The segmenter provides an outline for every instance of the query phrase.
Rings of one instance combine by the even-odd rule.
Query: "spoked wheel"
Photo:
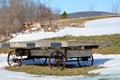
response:
[[[92,54],[90,57],[87,57],[77,58],[78,65],[81,66],[92,66],[94,61]]]
[[[52,53],[51,53],[49,57],[48,63],[50,68],[52,69],[53,67],[57,68],[56,67],[60,69],[61,70],[63,70],[66,64],[66,59],[63,53],[58,51],[56,53],[56,51]]]
[[[9,66],[16,66],[14,65],[19,66],[23,65],[22,64],[22,56],[19,55],[18,57],[17,54],[20,54],[14,50],[13,50],[8,54],[7,61]]]

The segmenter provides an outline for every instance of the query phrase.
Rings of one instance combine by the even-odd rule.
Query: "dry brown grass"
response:
[[[79,67],[65,68],[65,69],[61,71],[60,69],[56,68],[52,69],[52,70],[47,66],[32,65],[24,65],[20,67],[14,66],[16,67],[6,67],[7,70],[15,71],[20,72],[25,72],[30,74],[41,75],[48,75],[63,76],[70,76],[85,75],[89,76],[98,75],[96,74],[88,73],[89,71],[97,69],[99,69],[101,68],[96,66],[88,67]]]
[[[108,18],[115,17],[120,17],[119,15],[104,15],[102,16],[94,16],[83,18],[79,18],[65,19],[59,20],[58,23],[62,26],[68,26],[72,23],[78,23],[82,24],[86,22],[86,21],[98,19]]]
[[[0,48],[0,54],[5,53],[3,54],[7,54],[12,50],[14,49],[6,48]]]

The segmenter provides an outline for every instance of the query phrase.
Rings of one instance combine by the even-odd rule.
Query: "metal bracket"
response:
[[[62,44],[60,43],[51,43],[51,48],[61,48],[62,46]]]
[[[2,46],[2,48],[10,48],[10,44],[8,43],[4,43],[0,46]]]
[[[28,43],[26,44],[27,48],[35,48],[35,43]]]

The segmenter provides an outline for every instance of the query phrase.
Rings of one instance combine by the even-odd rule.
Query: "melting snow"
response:
[[[116,17],[118,18],[110,18],[95,20],[89,21],[85,23],[85,28],[80,28],[70,27],[66,27],[63,29],[57,32],[35,32],[28,34],[22,34],[18,35],[9,41],[12,42],[18,42],[27,41],[31,41],[47,38],[58,37],[67,35],[80,36],[84,36],[99,35],[103,35],[108,34],[106,35],[113,34],[119,34],[120,32],[120,17]]]

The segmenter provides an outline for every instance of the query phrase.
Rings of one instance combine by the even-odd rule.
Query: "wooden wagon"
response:
[[[62,71],[66,65],[66,62],[71,61],[77,61],[78,65],[81,66],[92,66],[94,61],[91,50],[97,48],[102,45],[105,46],[111,45],[111,43],[109,42],[104,41],[88,42],[71,41],[58,41],[42,40],[37,40],[39,41],[22,42],[18,42],[4,43],[0,44],[0,47],[5,48],[12,48],[15,50],[10,51],[8,55],[7,61],[9,65],[10,66],[16,64],[19,66],[21,66],[23,62],[23,60],[28,60],[37,58],[39,59],[40,57],[43,61],[43,64],[46,64],[46,61],[51,69],[54,67],[59,67]],[[73,58],[75,59],[70,59]],[[24,57],[25,56],[27,57]]]

